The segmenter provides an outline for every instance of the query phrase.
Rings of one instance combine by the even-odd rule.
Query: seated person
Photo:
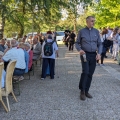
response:
[[[6,49],[4,45],[5,45],[5,39],[1,39],[0,42],[0,51],[4,52],[5,48]]]
[[[29,54],[29,59],[28,70],[30,70],[32,66],[33,60],[32,62],[33,56],[33,51],[31,49],[31,45],[28,43],[24,43],[25,47],[25,49]]]
[[[10,40],[7,40],[5,46],[6,49],[4,51],[5,54],[9,49],[10,51],[11,47]]]
[[[33,60],[38,60],[40,58],[42,47],[39,41],[38,42],[38,37],[34,37],[33,42]]]
[[[18,76],[20,76],[24,74],[25,72],[26,65],[25,60],[25,55],[23,49],[17,49],[17,44],[16,40],[11,40],[11,46],[12,48],[6,52],[4,56],[0,59],[0,62],[9,62],[11,60],[16,60],[17,61],[16,64],[15,69],[13,75]]]
[[[5,45],[4,45],[6,49],[9,48],[11,48],[10,40],[7,40]]]
[[[29,55],[25,49],[25,46],[23,42],[20,42],[18,46],[18,49],[23,49],[25,56],[25,62],[26,64],[25,73],[29,72],[28,71],[29,58]]]
[[[1,50],[0,52],[0,57],[1,59],[4,54]]]

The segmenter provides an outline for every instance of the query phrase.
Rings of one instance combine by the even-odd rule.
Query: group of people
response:
[[[74,31],[69,32],[68,27],[65,31],[65,37],[64,41],[67,48],[69,44],[69,50],[73,50],[73,48],[74,44],[80,55],[81,62],[82,66],[82,71],[80,80],[79,84],[80,94],[80,99],[82,100],[86,100],[86,97],[91,98],[92,98],[92,96],[89,92],[90,86],[91,86],[92,78],[93,75],[96,67],[96,62],[99,66],[99,62],[101,59],[101,65],[104,65],[103,61],[106,56],[106,52],[107,52],[109,48],[112,55],[112,59],[117,60],[117,57],[120,65],[120,28],[111,29],[109,28],[103,28],[103,30],[98,30],[94,28],[95,18],[94,16],[89,16],[86,18],[86,22],[87,26],[79,31],[77,38],[75,43],[75,40],[76,36],[74,32]],[[54,32],[48,31],[45,37],[43,38],[40,34],[38,35],[33,37],[30,41],[26,41],[26,36],[19,40],[19,42],[14,39],[10,41],[5,41],[4,39],[0,40],[0,62],[4,62],[5,67],[10,60],[15,60],[17,61],[13,75],[18,76],[16,75],[20,76],[27,72],[31,69],[33,61],[42,58],[42,67],[41,80],[45,79],[47,74],[49,74],[50,78],[54,80],[55,70],[55,58],[59,56],[58,53],[58,47],[56,41],[56,33]],[[4,68],[3,72],[3,76],[2,79],[5,75],[5,69]],[[5,81],[2,82],[2,87],[4,87],[4,85]]]
[[[103,45],[103,50],[101,56],[101,65],[104,66],[104,58],[108,57],[106,55],[106,54],[108,50],[109,50],[111,54],[111,58],[115,60],[113,61],[117,61],[118,59],[118,64],[120,64],[120,28],[118,27],[117,27],[113,29],[109,27],[107,28],[104,27],[103,30],[100,30],[101,41]],[[97,62],[98,64],[96,65],[100,65],[98,60]]]
[[[39,36],[37,35],[33,37],[32,44],[30,42],[26,41],[26,37],[28,36],[25,36],[22,38],[18,40],[17,41],[14,37],[12,40],[1,39],[0,42],[0,62],[4,62],[4,69],[2,75],[2,87],[6,86],[5,85],[5,80],[6,70],[7,66],[11,60],[15,60],[17,61],[16,64],[14,71],[13,76],[19,76],[20,81],[21,80],[25,79],[23,77],[24,73],[26,73],[32,70],[33,61],[34,61],[38,60],[42,58],[43,59],[42,70],[41,79],[45,79],[46,75],[46,72],[49,66],[49,74],[51,79],[55,79],[54,78],[55,71],[54,73],[55,64],[56,52],[58,58],[58,47],[56,43],[53,39],[53,36],[51,32],[49,31],[48,31],[45,39],[42,44],[39,39]],[[51,52],[51,54],[48,53]]]
[[[74,31],[70,31],[67,27],[64,33],[65,33],[64,41],[66,46],[69,47],[69,51],[73,51],[75,42],[76,35],[75,35]]]
[[[47,33],[43,33],[42,32],[37,34],[38,40],[39,42],[40,40],[41,46],[45,40],[46,38],[47,40],[47,38],[46,34],[47,34],[49,33],[48,32],[50,32],[51,35],[52,33],[52,38],[55,42],[56,40],[57,33],[55,29],[54,31],[50,31],[49,30]],[[28,43],[29,42],[31,44],[33,44],[33,35],[28,36],[28,38],[27,38],[26,34],[24,37],[26,37]]]

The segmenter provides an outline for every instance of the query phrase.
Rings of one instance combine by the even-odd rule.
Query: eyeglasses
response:
[[[95,20],[91,20],[91,22],[95,22]]]

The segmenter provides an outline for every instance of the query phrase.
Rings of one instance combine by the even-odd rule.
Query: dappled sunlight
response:
[[[58,58],[58,60],[64,60],[69,59],[65,57],[63,58]]]
[[[80,74],[80,71],[68,71],[68,74]]]
[[[97,77],[101,77],[107,75],[105,74],[95,74],[92,76]]]
[[[76,52],[69,52],[71,53],[67,53],[65,54],[76,55],[80,55]]]
[[[69,59],[73,57],[66,56],[64,57],[68,59],[69,57]]]
[[[118,63],[110,59],[107,60],[106,58],[105,63]]]

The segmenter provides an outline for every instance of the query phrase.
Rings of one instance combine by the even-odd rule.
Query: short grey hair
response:
[[[24,45],[30,48],[31,48],[31,45],[28,43],[24,43]]]
[[[89,16],[85,19],[87,20],[91,18],[96,18],[93,16]]]
[[[12,40],[11,41],[11,46],[13,47],[17,47],[18,44],[16,40],[14,39]]]
[[[6,42],[11,42],[11,40],[6,40]]]
[[[21,42],[22,42],[22,38],[19,38],[18,41]]]

